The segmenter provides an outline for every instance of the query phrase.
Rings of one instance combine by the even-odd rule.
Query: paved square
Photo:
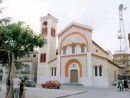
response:
[[[60,89],[48,89],[39,87],[33,88],[26,88],[26,98],[129,98],[130,96],[130,92],[128,91],[119,92],[117,88],[115,86],[105,87],[86,87],[82,86],[68,85],[62,85]],[[0,98],[5,98],[4,95],[5,95],[5,91],[1,91],[3,92],[0,92],[0,96],[3,96],[1,97]]]

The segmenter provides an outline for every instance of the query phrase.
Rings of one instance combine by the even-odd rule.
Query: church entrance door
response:
[[[70,73],[70,83],[75,83],[73,84],[78,83],[78,70],[71,70]]]

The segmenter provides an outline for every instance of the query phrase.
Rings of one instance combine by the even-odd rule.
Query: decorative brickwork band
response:
[[[80,75],[81,78],[82,76],[82,66],[79,60],[76,59],[72,59],[70,60],[66,63],[65,70],[65,77],[68,77],[68,73],[69,67],[72,63],[77,63],[79,67]]]

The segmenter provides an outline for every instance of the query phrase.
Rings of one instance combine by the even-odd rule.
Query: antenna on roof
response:
[[[124,8],[123,4],[120,4],[119,7],[119,28],[118,35],[119,33],[118,38],[120,41],[120,52],[127,52],[127,45],[126,41],[125,30],[123,20],[123,16],[122,12],[127,9],[125,8],[127,7]]]

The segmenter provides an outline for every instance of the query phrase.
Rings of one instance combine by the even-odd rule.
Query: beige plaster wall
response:
[[[108,76],[107,73],[107,63],[106,59],[100,58],[101,57],[96,57],[92,56],[92,60],[93,72],[93,76],[95,77],[94,65],[95,66],[100,66],[101,65],[103,69],[102,71],[103,75],[102,77],[107,77]]]
[[[50,59],[56,56],[56,45],[55,38],[52,38],[50,41],[50,48],[49,53],[50,51],[49,60],[52,60]]]
[[[114,82],[117,81],[117,76],[120,72],[120,71],[119,67],[114,66],[112,63],[108,62],[108,71],[107,69],[108,75],[108,77],[109,81],[108,79],[109,85],[113,85]],[[115,75],[113,74],[116,73]],[[114,73],[114,71],[115,71],[115,72]]]
[[[93,72],[93,86],[108,86],[109,85],[108,80],[108,64],[107,59],[97,56],[92,56],[92,60]],[[102,66],[102,76],[99,76],[99,70],[99,66]],[[96,77],[95,74],[95,68],[93,67],[97,66],[98,68],[98,74]],[[109,68],[109,70],[110,70],[110,69]]]
[[[95,84],[93,85],[100,85],[98,86],[107,85],[105,86],[113,85],[114,81],[118,80],[117,79],[117,75],[121,72],[120,71],[119,67],[118,67],[110,61],[109,60],[104,58],[104,59],[100,57],[95,57],[93,56],[92,62],[94,67],[96,64],[98,67],[99,63],[103,66],[103,69],[102,74],[103,72],[102,76],[95,76],[95,72],[93,67],[93,72],[94,82]],[[114,74],[115,73],[117,74]]]
[[[56,67],[56,71],[57,69],[57,59],[55,59],[55,60],[49,63],[48,64],[48,76],[51,76],[51,67]],[[57,74],[57,73],[56,72],[56,74]]]
[[[76,59],[77,60],[81,63],[82,67],[82,77],[86,77],[87,75],[87,64],[86,55],[79,55],[77,56],[62,56],[61,59],[61,77],[65,77],[65,67],[68,61],[72,59]],[[74,63],[75,63],[75,62],[74,61]],[[77,63],[76,62],[76,64],[77,64]]]
[[[88,48],[88,52],[89,51],[91,50],[92,38],[92,33],[91,32],[87,32],[87,31],[78,27],[72,26],[72,27],[66,30],[63,34],[58,37],[58,45],[59,49],[58,49],[59,51],[61,47],[67,44],[74,43],[72,42],[81,43],[85,43],[86,45],[85,39],[86,37],[87,41],[88,45],[87,44]],[[61,42],[63,41],[63,43],[61,46]],[[72,34],[74,35],[71,35]]]
[[[38,75],[36,76],[44,76],[42,77],[46,76],[46,66],[44,65],[39,67],[38,68]]]
[[[103,56],[108,58],[109,56],[109,55],[96,45],[92,42],[92,53]]]

